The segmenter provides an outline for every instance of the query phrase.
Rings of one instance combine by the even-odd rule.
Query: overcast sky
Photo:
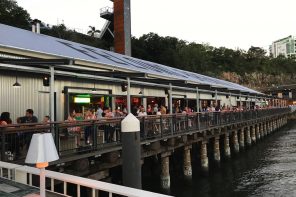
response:
[[[275,40],[291,35],[296,35],[296,16],[295,12],[296,4],[296,0],[131,0],[132,34],[137,37],[150,32],[154,32],[162,36],[173,36],[190,42],[193,41],[200,43],[209,43],[210,45],[218,47],[223,46],[234,49],[239,48],[247,50],[251,46],[258,46],[267,49],[270,44]],[[108,0],[17,0],[18,4],[24,8],[30,13],[32,18],[37,18],[45,22],[53,25],[63,22],[68,27],[80,29],[85,33],[88,29],[89,25],[94,26],[98,29],[101,29],[106,20],[99,18],[100,8],[107,6],[112,6],[112,2]]]

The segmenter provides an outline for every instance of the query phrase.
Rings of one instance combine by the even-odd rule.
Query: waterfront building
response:
[[[95,109],[101,106],[124,109],[127,104],[127,92],[123,89],[127,82],[127,77],[130,78],[131,88],[131,106],[163,105],[171,109],[175,106],[183,107],[188,106],[196,111],[202,111],[202,108],[213,105],[228,106],[243,106],[248,109],[255,105],[263,105],[268,103],[263,100],[264,95],[258,91],[230,82],[178,69],[96,48],[28,31],[5,25],[0,24],[0,61],[0,79],[1,83],[0,96],[1,103],[0,111],[7,111],[11,112],[13,120],[22,115],[26,109],[33,108],[36,116],[41,118],[49,114],[57,120],[64,120],[73,111],[84,113],[88,108]],[[50,77],[54,73],[54,82],[52,102],[50,102]],[[12,87],[16,81],[20,84],[20,88]]]

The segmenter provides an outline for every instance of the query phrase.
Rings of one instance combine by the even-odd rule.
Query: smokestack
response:
[[[114,0],[114,44],[115,52],[131,56],[131,23],[130,4],[130,0]]]
[[[36,25],[36,33],[39,34],[40,34],[40,22],[37,22]]]
[[[37,19],[35,19],[31,22],[32,26],[32,32],[39,34],[40,34],[40,25],[41,21]]]
[[[35,33],[36,33],[36,28],[35,23],[32,23],[32,32]]]

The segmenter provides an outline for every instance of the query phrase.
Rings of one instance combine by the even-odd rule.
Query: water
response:
[[[209,176],[203,176],[199,173],[197,160],[193,162],[193,177],[192,181],[185,181],[181,175],[182,168],[171,169],[171,191],[164,191],[160,189],[158,176],[144,177],[144,189],[156,192],[165,193],[175,196],[182,197],[202,197],[235,196],[243,197],[252,196],[296,196],[296,123],[293,123],[267,137],[238,155],[227,161],[222,161],[220,167],[216,167],[210,166]]]

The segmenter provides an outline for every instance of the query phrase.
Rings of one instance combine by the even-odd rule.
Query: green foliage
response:
[[[13,26],[25,29],[30,29],[30,16],[28,12],[18,5],[16,1],[14,0],[0,0],[0,23],[6,24],[9,25],[13,25]]]
[[[295,59],[282,57],[274,58],[266,56],[266,51],[259,47],[252,46],[247,52],[240,49],[234,50],[223,47],[217,48],[205,44],[191,43],[172,37],[162,37],[154,33],[150,33],[140,37],[139,39],[133,38],[132,41],[132,53],[134,57],[156,62],[170,66],[195,72],[218,77],[224,72],[231,72],[236,73],[241,76],[256,72],[260,72],[272,75],[287,74],[296,72],[296,64]]]

